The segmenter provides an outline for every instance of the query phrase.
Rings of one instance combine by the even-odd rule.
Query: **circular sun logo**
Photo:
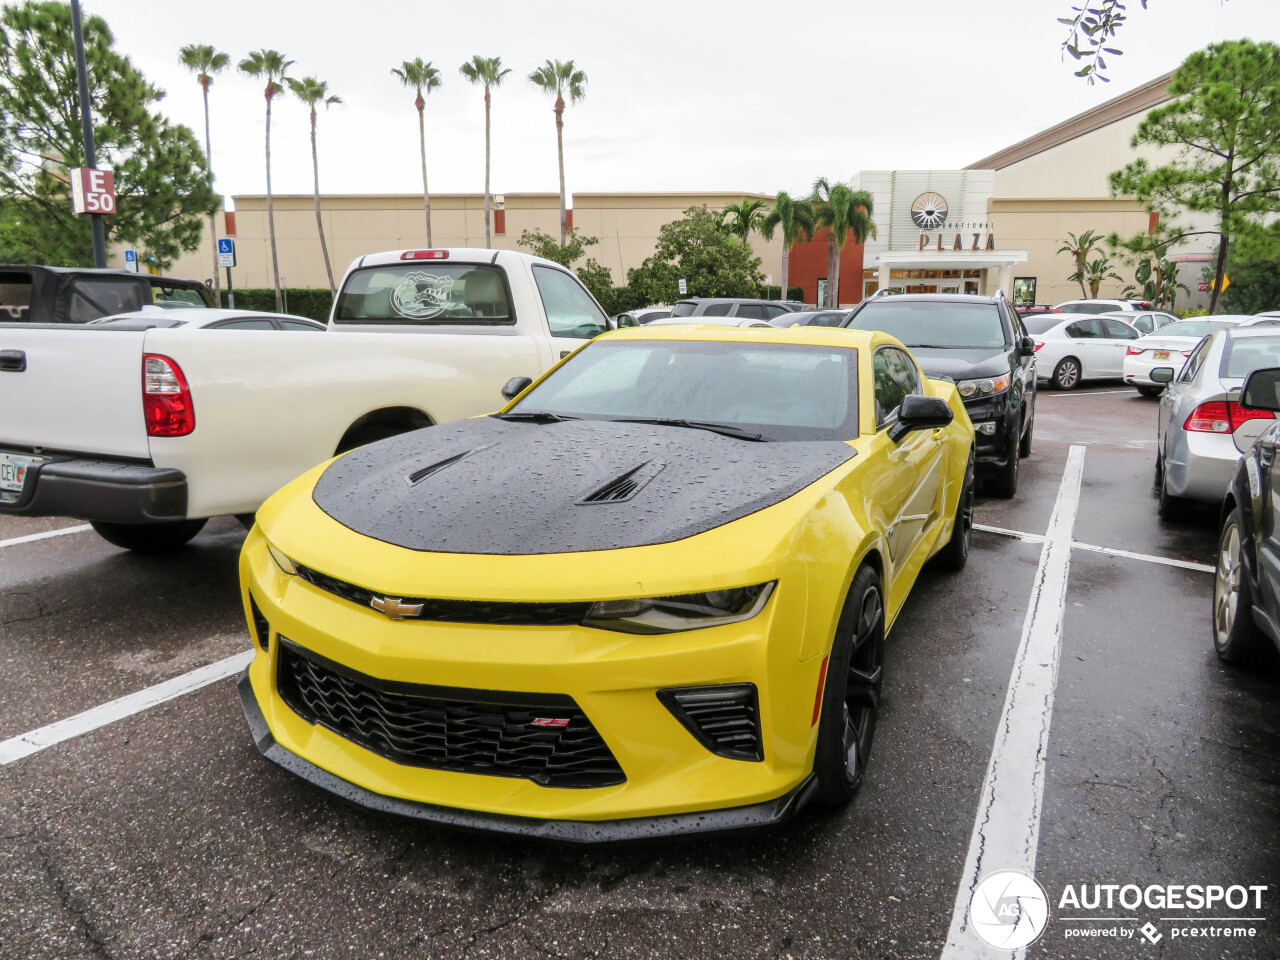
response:
[[[945,198],[935,192],[927,192],[917,197],[910,209],[912,221],[921,229],[935,229],[939,227],[946,221],[948,213],[948,206]]]
[[[1032,943],[1044,930],[1048,921],[1048,898],[1042,886],[1031,876],[1018,870],[1002,870],[986,876],[976,887],[969,907],[969,917],[973,930],[982,941],[993,947],[1008,949],[1018,949]]]

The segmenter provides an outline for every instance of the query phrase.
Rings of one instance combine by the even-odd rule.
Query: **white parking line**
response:
[[[81,713],[4,741],[0,743],[0,766],[6,765],[47,748],[145,710],[239,672],[245,668],[253,657],[253,651],[249,650],[93,708]]]
[[[1211,565],[1091,544],[1072,540],[1072,548],[1098,553],[1208,573],[1214,573],[1217,569]],[[1041,535],[974,523],[974,530],[1015,538],[1030,543],[1043,543],[1046,538]]]
[[[1053,707],[1075,519],[1079,502],[1085,452],[1084,446],[1072,445],[1045,538],[1028,609],[989,763],[946,943],[941,954],[942,960],[985,960],[992,957],[1025,956],[1025,951],[996,951],[982,943],[968,927],[968,907],[980,878],[996,869],[1019,869],[1034,876],[1044,787],[1045,758]]]
[[[91,524],[82,524],[18,537],[4,540],[0,540],[0,548],[4,548],[66,535],[92,530]]]
[[[1037,390],[1037,400],[1042,396],[1047,397],[1052,397],[1057,396],[1062,397],[1085,396],[1101,395],[1125,393],[1133,393],[1135,397],[1138,396],[1135,388],[1116,388],[1112,389],[1087,391],[1046,391],[1042,394]]]

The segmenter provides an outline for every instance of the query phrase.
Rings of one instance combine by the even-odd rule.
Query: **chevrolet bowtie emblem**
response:
[[[424,603],[406,603],[402,598],[388,597],[375,597],[370,602],[371,607],[393,620],[398,620],[408,617],[415,617],[421,614],[424,607]]]

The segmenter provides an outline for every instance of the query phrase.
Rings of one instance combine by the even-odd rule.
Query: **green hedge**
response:
[[[788,286],[788,297],[781,297],[781,289],[780,285],[768,285],[763,287],[762,299],[771,300],[785,299],[801,301],[805,300],[803,287],[798,286]]]
[[[328,289],[289,288],[285,291],[287,304],[284,312],[324,322],[328,321],[333,299]],[[236,308],[272,312],[276,310],[275,294],[273,289],[244,289],[236,288],[234,291]],[[226,300],[224,289],[224,305]]]

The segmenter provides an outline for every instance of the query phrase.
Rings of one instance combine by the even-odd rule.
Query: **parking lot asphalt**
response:
[[[1152,488],[1156,403],[1110,386],[1039,397],[1033,450],[1014,501],[980,499],[971,561],[959,576],[926,570],[888,640],[883,708],[866,783],[850,808],[807,812],[776,833],[615,848],[571,848],[447,831],[355,810],[263,761],[251,742],[229,677],[0,766],[0,958],[287,957],[346,958],[894,958],[1011,956],[1011,952],[961,953],[945,947],[1041,557],[1073,445],[1085,448],[1062,618],[1060,657],[1044,764],[1034,871],[1052,901],[1047,929],[1026,953],[1033,958],[1280,956],[1279,747],[1280,667],[1269,661],[1245,670],[1219,664],[1208,635],[1212,575],[1217,517],[1208,509],[1176,527],[1156,520]],[[235,558],[243,531],[233,519],[216,520],[182,553],[160,561],[134,557],[85,532],[12,542],[79,523],[0,519],[0,740],[12,738],[248,649],[236,588]],[[1269,884],[1247,938],[1190,937],[1185,931],[1227,914],[1153,909],[1072,912],[1057,905],[1067,884]],[[1077,936],[1077,927],[1135,930],[1149,920],[1160,937]],[[1174,566],[1106,550],[1176,561]]]

